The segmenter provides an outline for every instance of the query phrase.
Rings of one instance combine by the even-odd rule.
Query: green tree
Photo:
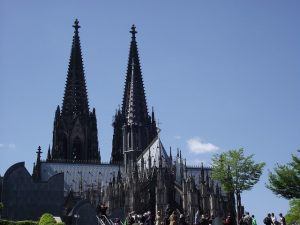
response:
[[[291,199],[289,205],[290,203],[290,208],[286,216],[286,220],[287,224],[291,225],[294,224],[300,224],[300,199]]]
[[[269,174],[269,183],[266,187],[273,191],[276,195],[278,195],[287,199],[298,198],[300,198],[300,158],[294,155],[292,155],[292,162],[291,162],[286,165],[277,165],[275,168],[273,174],[271,171]]]
[[[219,154],[215,154],[212,159],[212,177],[220,182],[225,191],[230,192],[234,192],[236,199],[236,206],[238,214],[237,215],[238,219],[240,218],[241,210],[241,193],[244,191],[249,190],[258,182],[263,170],[265,163],[256,163],[253,159],[254,154],[247,156],[244,155],[244,150],[245,149],[241,148],[237,150],[230,150],[226,152]]]

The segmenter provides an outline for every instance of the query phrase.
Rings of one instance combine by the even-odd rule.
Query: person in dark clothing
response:
[[[246,212],[246,214],[243,219],[245,225],[252,225],[252,218],[249,213],[250,212]]]
[[[206,216],[202,215],[200,219],[200,225],[210,225],[208,224],[209,222]]]
[[[180,214],[179,223],[179,225],[188,225],[185,220],[185,216],[182,214]]]
[[[286,221],[285,218],[281,212],[279,215],[279,221],[280,225],[286,225]]]
[[[129,213],[126,219],[126,225],[132,225],[134,222],[134,218],[132,217],[133,213]]]
[[[265,225],[272,225],[272,223],[271,214],[270,213],[266,216],[268,217],[265,217],[263,221]]]
[[[228,215],[224,222],[224,225],[232,225],[233,222],[231,217],[232,216]]]
[[[239,225],[247,225],[244,218],[245,218],[245,214],[243,214],[239,221]]]
[[[165,210],[165,216],[164,221],[165,225],[169,225],[170,224],[170,220],[169,219],[172,213],[172,210],[169,204],[168,204]]]

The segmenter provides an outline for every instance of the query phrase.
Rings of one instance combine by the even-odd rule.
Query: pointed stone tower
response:
[[[56,110],[54,123],[52,151],[48,158],[54,161],[86,162],[96,163],[100,163],[100,154],[98,148],[98,137],[96,115],[94,107],[91,113],[89,110],[88,98],[81,49],[79,34],[79,28],[80,28],[78,20],[76,18],[74,25],[74,33],[70,59],[69,64],[67,78],[63,100],[62,109],[58,106]]]
[[[133,25],[130,32],[132,34],[131,39],[127,70],[123,100],[121,109],[117,110],[113,124],[114,130],[112,149],[111,162],[115,164],[125,164],[126,171],[134,168],[134,164],[136,159],[139,155],[151,142],[157,135],[157,131],[154,113],[153,111],[151,116],[149,115],[147,105],[143,81],[137,45],[136,38],[136,34],[137,32],[135,26]]]

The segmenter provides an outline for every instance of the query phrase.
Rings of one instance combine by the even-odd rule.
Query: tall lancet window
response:
[[[83,158],[81,156],[82,144],[80,138],[78,136],[74,139],[73,143],[72,154],[72,159],[79,159]]]

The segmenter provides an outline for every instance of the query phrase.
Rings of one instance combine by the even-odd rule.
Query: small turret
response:
[[[186,159],[184,159],[184,168],[185,178],[186,180],[188,176],[187,171]]]
[[[50,144],[48,149],[47,156],[47,162],[52,160],[50,159],[52,158],[51,155]]]
[[[41,148],[42,147],[38,146],[38,149],[36,153],[37,153],[36,163],[34,164],[33,175],[33,179],[37,181],[39,181],[41,178],[41,152],[42,154]]]

